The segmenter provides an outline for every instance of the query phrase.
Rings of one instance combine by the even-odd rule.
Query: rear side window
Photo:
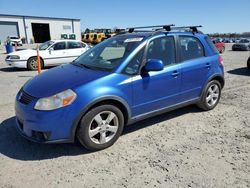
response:
[[[167,66],[175,63],[175,45],[174,38],[172,37],[163,37],[154,40],[149,43],[147,53],[147,60],[152,59],[158,59],[163,61],[164,66]]]
[[[54,44],[52,48],[55,50],[64,50],[66,47],[66,43],[64,42],[59,42],[55,44]]]
[[[200,58],[205,56],[203,45],[201,43],[197,38],[190,36],[181,36],[179,37],[181,48],[181,53],[182,61],[185,61]]]
[[[79,42],[68,42],[68,47],[69,49],[82,48],[82,44]]]
[[[213,54],[218,54],[219,53],[217,49],[214,44],[218,43],[217,42],[216,40],[213,40],[213,43],[210,38],[206,36],[205,39],[207,43],[211,50],[212,50]]]

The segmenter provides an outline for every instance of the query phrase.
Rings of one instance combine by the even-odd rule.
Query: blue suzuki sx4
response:
[[[211,110],[218,104],[224,84],[223,62],[216,49],[208,36],[199,31],[196,27],[188,27],[158,26],[153,30],[141,30],[141,28],[130,28],[127,32],[121,33],[102,42],[84,53],[70,64],[62,65],[48,70],[28,81],[17,94],[15,107],[17,128],[21,135],[30,140],[42,143],[57,143],[74,142],[76,137],[85,148],[92,151],[104,149],[112,145],[122,133],[124,126],[149,117],[191,104],[195,104],[203,110]]]

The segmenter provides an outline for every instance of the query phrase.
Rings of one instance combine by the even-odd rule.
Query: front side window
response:
[[[92,69],[98,69],[102,70],[111,71],[113,70],[122,63],[135,48],[142,42],[143,38],[144,37],[124,36],[118,36],[116,37],[112,37],[97,45],[81,55],[81,56],[74,61],[74,64],[80,65]]]
[[[181,48],[181,53],[182,61],[185,61],[198,58],[203,57],[205,56],[204,49],[201,43],[197,38],[190,36],[181,36],[179,37]]]
[[[176,58],[175,55],[175,45],[174,38],[172,37],[164,37],[153,40],[149,43],[147,53],[146,59],[148,60],[151,59],[158,59],[163,61],[164,66],[167,66],[175,63]]]
[[[52,46],[53,50],[64,50],[66,47],[66,43],[64,42],[60,42],[56,43]]]
[[[124,74],[133,75],[137,74],[138,72],[142,61],[145,48],[142,48],[132,59],[126,67],[123,72]]]
[[[39,46],[39,50],[45,50],[53,44],[55,43],[52,41],[48,41],[44,43],[43,43]]]

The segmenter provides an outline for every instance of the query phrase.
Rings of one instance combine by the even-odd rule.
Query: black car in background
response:
[[[235,51],[249,51],[250,49],[250,40],[248,39],[241,39],[240,41],[232,46],[232,50]]]

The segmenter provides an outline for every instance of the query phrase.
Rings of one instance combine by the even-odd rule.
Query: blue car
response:
[[[152,116],[191,104],[196,104],[204,110],[211,110],[218,104],[224,84],[224,75],[222,59],[208,36],[198,31],[197,27],[189,27],[177,28],[173,26],[157,26],[155,30],[142,30],[138,28],[130,28],[127,32],[121,33],[104,41],[87,51],[70,64],[59,66],[46,71],[30,80],[21,88],[16,97],[15,109],[17,128],[21,135],[30,140],[41,143],[57,143],[74,142],[76,137],[85,148],[92,151],[104,149],[112,145],[122,133],[124,126]]]

